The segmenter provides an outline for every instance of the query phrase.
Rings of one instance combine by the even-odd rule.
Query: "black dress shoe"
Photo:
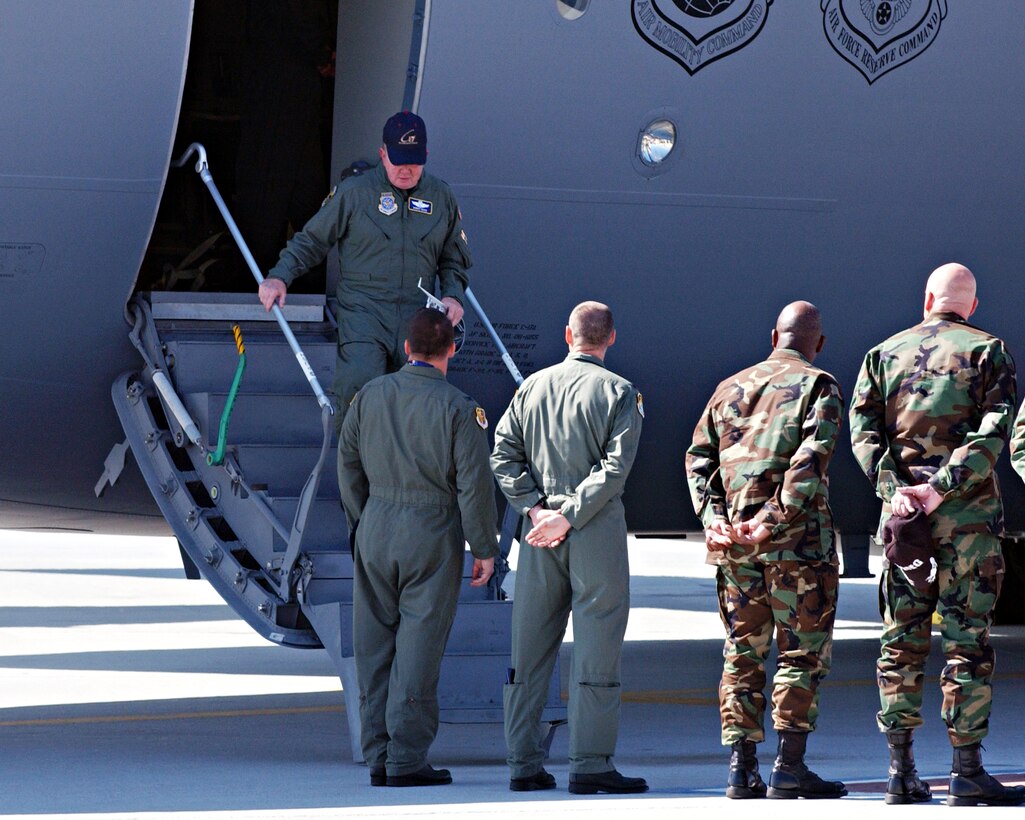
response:
[[[435,769],[426,763],[421,769],[415,772],[403,775],[387,775],[385,784],[390,787],[431,786],[450,784],[453,780],[448,769]]]
[[[529,777],[513,778],[510,779],[510,791],[529,791],[554,789],[556,785],[555,777],[542,768],[537,772]]]
[[[370,768],[370,785],[374,787],[383,787],[387,785],[387,777],[385,768],[382,767],[378,768]]]
[[[644,778],[630,777],[625,777],[615,770],[593,774],[571,774],[568,791],[573,794],[595,794],[599,793],[618,794],[629,794],[646,792],[649,788]]]

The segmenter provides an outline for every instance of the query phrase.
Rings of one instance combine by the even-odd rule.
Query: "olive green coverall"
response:
[[[370,381],[355,397],[340,431],[338,473],[342,502],[351,526],[355,527],[353,608],[354,656],[360,689],[361,743],[366,764],[372,769],[385,768],[388,776],[408,775],[422,768],[439,724],[437,690],[442,656],[454,618],[462,575],[466,541],[476,559],[496,556],[497,516],[484,413],[473,400],[448,383],[436,367],[408,364],[399,371]]]
[[[613,757],[618,734],[620,698],[620,657],[629,611],[629,574],[626,524],[621,495],[637,450],[643,418],[642,397],[628,381],[607,370],[600,358],[573,352],[562,363],[535,373],[523,382],[498,425],[491,464],[503,492],[511,504],[525,516],[538,502],[565,515],[572,526],[565,540],[554,548],[534,548],[524,539],[532,524],[525,518],[521,533],[513,609],[511,681],[504,687],[505,727],[512,778],[530,777],[540,770],[544,757],[540,719],[555,661],[572,610],[574,629],[573,657],[569,688],[569,760],[571,773],[599,773],[614,770]]]
[[[436,281],[440,281],[440,298],[452,297],[463,303],[472,261],[455,196],[445,182],[424,172],[417,187],[408,191],[392,187],[382,165],[364,174],[347,178],[332,191],[319,210],[287,244],[268,276],[289,284],[325,259],[331,248],[337,246],[339,270],[337,286],[338,357],[334,383],[337,411],[336,423],[339,427],[354,394],[369,380],[402,367],[406,360],[403,347],[408,321],[427,299],[417,286],[422,276],[424,288],[434,294]]]

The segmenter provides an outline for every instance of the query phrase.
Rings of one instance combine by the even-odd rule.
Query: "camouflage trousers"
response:
[[[942,619],[939,629],[946,663],[941,675],[942,700],[941,713],[953,747],[976,743],[987,735],[992,693],[991,683],[996,655],[988,642],[993,610],[1001,588],[1005,568],[998,537],[988,533],[954,535],[937,543],[937,580],[924,592],[910,584],[899,569],[886,568],[880,584],[880,609],[884,624],[877,670],[881,707],[876,719],[881,730],[920,727],[924,665],[929,654],[933,611]]]
[[[723,648],[724,664],[719,694],[723,746],[745,739],[760,743],[764,738],[766,663],[775,633],[778,653],[776,673],[773,678],[772,711],[775,730],[814,731],[818,713],[818,686],[828,673],[831,664],[832,638],[838,590],[838,570],[835,563],[820,561],[764,561],[752,556],[740,562],[730,561],[718,568],[717,581],[720,616],[728,634]]]

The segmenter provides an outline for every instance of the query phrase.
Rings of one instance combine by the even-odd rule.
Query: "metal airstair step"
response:
[[[230,443],[235,446],[246,444],[278,444],[297,445],[319,449],[322,441],[320,408],[308,393],[292,393],[284,390],[276,392],[255,392],[248,389],[244,378],[242,387],[235,400],[230,419]],[[188,393],[183,397],[186,405],[205,434],[206,445],[211,449],[217,445],[219,424],[228,398],[227,392]],[[306,467],[307,472],[316,459],[315,455]]]
[[[319,447],[276,443],[229,445],[247,481],[267,488],[268,492],[274,495],[297,495],[308,476],[310,468],[316,461]],[[333,458],[322,473],[317,497],[339,499],[336,464]],[[335,447],[332,441],[332,454]]]
[[[303,541],[303,550],[326,551],[335,550],[348,552],[348,526],[338,496],[330,497],[317,497],[314,501],[306,526]],[[270,506],[281,521],[293,521],[300,500],[296,496],[270,496]],[[268,526],[272,547],[276,552],[285,550],[287,544]]]
[[[161,336],[167,349],[167,357],[178,391],[182,394],[225,391],[231,383],[238,359],[230,323],[220,322],[218,327]],[[267,327],[259,326],[254,330],[244,323],[240,325],[245,341],[248,362],[243,387],[246,392],[289,393],[304,394],[316,409],[316,399],[312,396],[292,353]],[[296,333],[313,371],[324,386],[330,386],[333,378],[337,347],[326,331]]]

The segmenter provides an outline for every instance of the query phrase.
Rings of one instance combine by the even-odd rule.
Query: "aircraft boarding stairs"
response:
[[[129,446],[155,499],[177,537],[189,577],[205,577],[241,618],[266,639],[290,647],[327,649],[341,677],[354,760],[361,760],[357,685],[352,650],[352,564],[346,520],[338,499],[333,416],[321,408],[282,333],[252,294],[161,293],[137,296],[128,307],[134,326],[130,334],[145,363],[140,372],[123,374],[113,384],[112,397],[128,439],[111,453],[96,493],[115,481]],[[458,612],[443,663],[439,695],[442,723],[502,722],[502,689],[510,662],[511,603],[500,589],[506,561],[486,588],[468,586],[472,558],[468,551]],[[323,296],[290,295],[284,313],[317,381],[330,385],[335,361],[335,330]],[[565,718],[556,667],[543,716],[552,732]],[[508,555],[515,516],[502,536],[503,555]],[[217,447],[221,428],[226,428],[226,446]],[[231,329],[235,323],[241,328],[238,345]]]

